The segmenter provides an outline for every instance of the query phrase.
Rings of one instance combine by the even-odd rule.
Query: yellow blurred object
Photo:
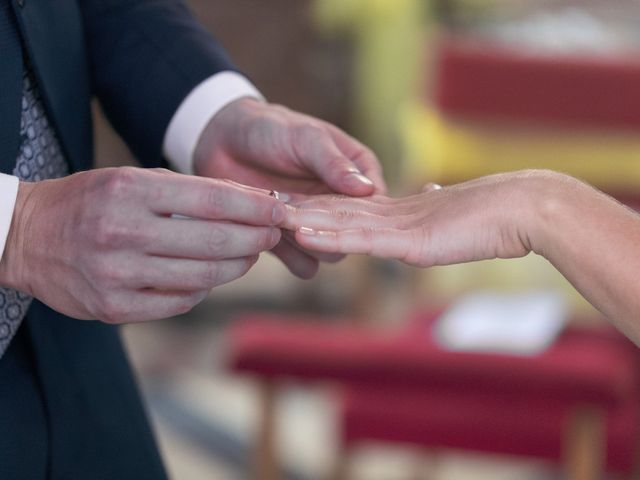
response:
[[[562,171],[587,181],[608,192],[640,191],[640,135],[598,132],[528,129],[509,126],[495,128],[448,119],[433,110],[417,105],[411,105],[404,110],[401,121],[406,150],[405,178],[452,183],[494,173],[532,168],[544,168]]]
[[[420,284],[414,286],[419,297],[428,292],[429,298],[443,304],[451,303],[461,296],[477,290],[490,290],[516,292],[535,290],[553,290],[559,292],[565,299],[572,312],[578,316],[592,317],[595,312],[593,308],[553,266],[545,258],[531,254],[526,257],[519,259],[495,260],[432,268],[421,272],[416,281]],[[420,303],[420,298],[415,299]]]
[[[418,0],[317,0],[315,6],[315,17],[321,30],[331,33],[344,29],[353,36],[355,51],[354,79],[353,84],[354,110],[353,131],[377,153],[385,165],[389,177],[397,176],[399,168],[398,160],[400,143],[398,138],[397,121],[401,106],[415,96],[420,67],[422,63],[425,26],[428,22],[425,10],[429,3]]]

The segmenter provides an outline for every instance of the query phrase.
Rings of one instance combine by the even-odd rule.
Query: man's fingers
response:
[[[300,278],[305,279],[310,279],[315,276],[319,268],[319,261],[297,248],[292,244],[287,239],[283,238],[280,243],[271,250],[274,255],[288,268],[291,273]]]
[[[330,131],[338,149],[350,158],[363,175],[372,181],[375,187],[375,193],[382,194],[386,194],[387,190],[387,186],[383,176],[382,166],[373,151],[361,143],[357,140],[333,125],[327,125]]]
[[[131,323],[162,319],[186,313],[205,299],[208,294],[208,290],[194,292],[174,291],[164,291],[148,289],[135,292],[130,291],[116,295],[105,301],[98,313],[98,319],[113,324]]]
[[[296,239],[300,245],[306,248],[319,251],[349,254],[364,254],[384,258],[407,260],[411,258],[417,247],[415,240],[409,231],[386,228],[366,228],[347,230],[335,232],[325,231],[318,231],[302,227],[296,234]]]
[[[379,165],[378,160],[372,152],[367,150],[362,152],[362,154],[353,160],[356,165],[362,172],[365,176],[373,182],[375,189],[374,193],[383,195],[387,194],[388,190],[383,174],[382,170]]]
[[[176,259],[157,257],[148,257],[128,286],[135,289],[141,289],[150,288],[159,290],[180,291],[196,291],[209,290],[215,287],[228,283],[245,275],[253,266],[260,257],[256,256],[219,261],[203,261],[183,259]]]
[[[331,189],[339,193],[355,196],[365,196],[373,194],[376,190],[373,182],[362,173],[355,163],[338,148],[329,130],[321,127],[310,127],[302,130],[295,143],[295,150],[299,163],[309,169]]]
[[[275,227],[260,227],[194,219],[170,218],[160,218],[155,221],[154,228],[150,230],[147,253],[153,255],[180,258],[204,260],[218,260],[238,258],[256,255],[264,251],[270,250],[280,241],[281,235],[280,229]]]
[[[176,214],[189,217],[214,220],[225,220],[254,225],[278,225],[284,217],[284,204],[263,190],[251,187],[244,187],[236,183],[181,175],[175,175],[171,177],[163,175],[162,180],[153,185],[154,190],[149,194],[151,198],[151,208],[157,213],[164,215]]]

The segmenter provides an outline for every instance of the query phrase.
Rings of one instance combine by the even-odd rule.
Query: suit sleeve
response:
[[[163,139],[172,117],[182,102],[195,87],[211,76],[224,71],[236,71],[220,44],[199,24],[182,0],[79,0],[84,22],[93,90],[100,100],[109,119],[140,161],[146,166],[165,166],[162,151]]]

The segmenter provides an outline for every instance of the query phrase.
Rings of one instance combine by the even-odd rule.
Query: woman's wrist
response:
[[[524,191],[525,205],[524,215],[520,215],[518,228],[522,238],[526,240],[531,251],[548,259],[552,256],[557,243],[558,236],[562,236],[565,229],[569,227],[575,206],[579,204],[582,192],[588,187],[573,177],[553,171],[540,170],[532,171],[528,177]]]

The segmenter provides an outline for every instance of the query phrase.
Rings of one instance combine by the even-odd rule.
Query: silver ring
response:
[[[273,197],[277,200],[280,200],[280,193],[278,191],[272,190],[271,190],[269,194],[269,196]]]

